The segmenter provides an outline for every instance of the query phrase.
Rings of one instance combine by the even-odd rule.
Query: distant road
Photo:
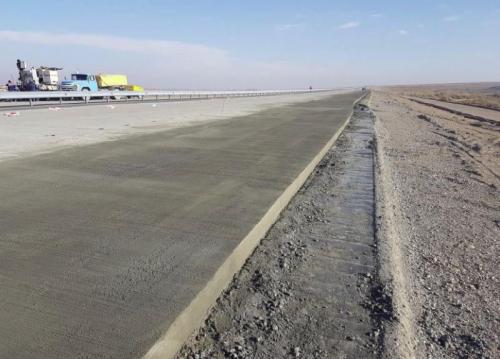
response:
[[[500,111],[489,109],[487,109],[469,105],[457,104],[447,102],[428,99],[416,97],[408,97],[413,100],[421,103],[430,105],[438,108],[447,109],[453,112],[479,117],[500,123]]]

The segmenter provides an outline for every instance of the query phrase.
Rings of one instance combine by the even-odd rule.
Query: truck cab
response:
[[[71,80],[65,80],[61,82],[61,91],[98,91],[98,86],[97,81],[95,75],[85,74],[71,74]]]

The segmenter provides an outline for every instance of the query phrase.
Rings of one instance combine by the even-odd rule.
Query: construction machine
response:
[[[59,72],[63,68],[42,66],[37,68],[33,67],[29,68],[27,62],[17,59],[17,67],[19,71],[18,87],[20,91],[55,91],[59,90]]]

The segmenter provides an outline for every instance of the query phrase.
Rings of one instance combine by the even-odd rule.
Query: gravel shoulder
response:
[[[394,308],[397,320],[389,325],[386,338],[386,353],[388,357],[447,358],[498,358],[500,302],[498,257],[500,253],[500,215],[499,173],[500,140],[498,129],[495,125],[413,102],[393,94],[375,92],[372,99],[372,107],[377,118],[375,123],[377,144],[377,190],[383,194],[383,202],[378,204],[377,226],[381,241],[390,245],[396,242],[397,249],[386,258],[390,268],[386,277],[392,287]]]

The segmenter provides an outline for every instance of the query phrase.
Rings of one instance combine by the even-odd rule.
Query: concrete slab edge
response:
[[[143,359],[169,359],[174,357],[192,333],[201,326],[206,317],[208,312],[222,292],[231,282],[235,274],[239,271],[269,230],[279,217],[281,213],[309,177],[319,163],[333,145],[349,123],[353,113],[353,109],[346,120],[333,136],[298,176],[280,196],[261,219],[239,244],[218,269],[212,278],[168,328],[164,335],[157,341],[143,357]],[[353,103],[353,108],[367,95],[365,93]]]

